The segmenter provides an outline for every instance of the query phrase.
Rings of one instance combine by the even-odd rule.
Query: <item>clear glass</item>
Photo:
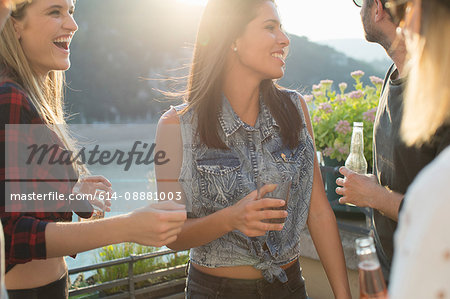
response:
[[[380,265],[377,257],[373,239],[372,237],[364,237],[356,240],[356,252],[358,256],[359,263],[358,264],[359,275],[360,291],[360,298],[381,299],[387,299],[387,289]]]
[[[316,151],[317,158],[319,166],[325,166],[324,160],[323,157],[323,153],[320,151]]]
[[[276,184],[277,186],[275,190],[271,192],[265,194],[264,197],[269,198],[283,199],[286,202],[284,206],[277,208],[270,208],[273,210],[286,210],[290,194],[291,185],[294,174],[288,171],[265,171],[259,175],[257,187],[257,198],[260,199],[262,195],[260,190],[264,185],[269,184]],[[272,219],[266,219],[261,222],[274,223],[284,223],[287,218],[274,218]]]
[[[350,149],[350,153],[348,157],[345,162],[345,167],[351,170],[360,174],[367,174],[367,162],[364,156],[364,147],[363,126],[363,122],[353,122],[353,129]]]

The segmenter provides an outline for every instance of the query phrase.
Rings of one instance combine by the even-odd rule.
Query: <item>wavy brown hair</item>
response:
[[[257,8],[265,2],[275,2],[271,0],[210,0],[206,6],[201,19],[194,48],[193,60],[189,76],[185,100],[189,104],[185,111],[193,109],[198,119],[197,133],[201,142],[212,148],[226,149],[227,147],[219,134],[218,115],[222,98],[222,88],[223,76],[228,54],[234,41],[243,33],[246,27],[257,15]],[[301,117],[295,105],[290,98],[289,94],[285,91],[272,80],[263,80],[259,86],[265,103],[279,126],[282,139],[285,144],[292,148],[298,146],[300,131],[302,127]]]

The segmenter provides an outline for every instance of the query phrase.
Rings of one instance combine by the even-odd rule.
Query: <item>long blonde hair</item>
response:
[[[10,20],[8,19],[0,35],[0,81],[11,80],[20,85],[26,92],[29,99],[36,109],[44,124],[45,124],[59,136],[66,147],[70,151],[75,150],[75,142],[70,136],[65,119],[65,114],[63,108],[63,90],[65,83],[65,78],[64,71],[50,71],[43,81],[33,70],[25,54],[19,41],[16,36],[12,19],[21,20],[25,17],[27,7],[31,4],[28,1],[17,5],[16,9],[12,12]],[[82,172],[86,172],[85,167],[80,167],[74,164],[77,171]]]
[[[420,145],[428,141],[442,124],[450,124],[450,8],[437,0],[422,0],[421,26],[420,35],[407,37],[408,51],[411,55],[409,76],[406,88],[404,114],[401,132],[405,141],[410,145],[415,144]]]

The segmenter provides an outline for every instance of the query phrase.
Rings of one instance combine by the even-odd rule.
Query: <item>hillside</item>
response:
[[[184,5],[174,0],[126,0],[78,0],[75,16],[80,27],[71,45],[72,68],[67,73],[69,88],[66,97],[68,110],[73,116],[71,121],[75,123],[94,122],[123,122],[157,119],[170,103],[155,89],[166,90],[173,88],[173,82],[164,78],[183,76],[187,74],[197,25],[201,14],[201,7]],[[350,58],[327,46],[310,42],[306,38],[291,35],[291,44],[287,64],[286,75],[280,82],[282,86],[310,90],[312,85],[323,79],[331,79],[338,83],[342,82],[353,83],[350,72],[361,68],[369,75],[383,76],[383,72],[377,71],[369,63]],[[181,89],[183,81],[179,79],[176,88]]]

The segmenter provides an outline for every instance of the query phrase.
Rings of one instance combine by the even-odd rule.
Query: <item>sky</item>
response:
[[[360,8],[356,7],[352,0],[276,0],[278,6],[280,15],[283,25],[287,32],[302,36],[306,36],[313,41],[330,40],[328,39],[364,38],[360,15]],[[179,0],[177,1],[199,5],[205,5],[208,0]]]

